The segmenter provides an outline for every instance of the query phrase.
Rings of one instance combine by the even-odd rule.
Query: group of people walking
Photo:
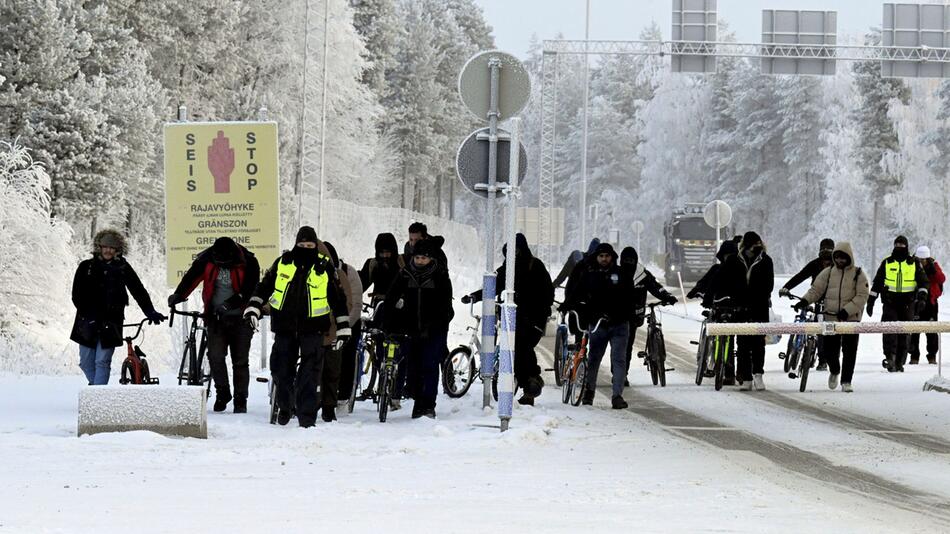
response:
[[[283,253],[262,273],[256,255],[227,236],[218,238],[212,246],[198,254],[167,302],[170,309],[183,302],[201,285],[209,362],[215,389],[214,411],[224,411],[231,402],[235,413],[247,412],[250,343],[263,315],[269,315],[274,341],[269,361],[278,405],[277,423],[285,425],[295,416],[302,427],[313,426],[319,414],[327,422],[335,420],[338,399],[350,397],[357,341],[361,334],[363,295],[368,293],[376,327],[398,341],[404,356],[392,409],[399,409],[402,393],[413,400],[412,418],[434,417],[440,366],[447,354],[448,327],[454,316],[453,293],[442,236],[431,236],[423,223],[412,223],[402,253],[392,233],[378,234],[374,253],[359,270],[341,260],[332,244],[319,239],[314,229],[306,225],[297,232],[293,248]],[[600,322],[600,327],[590,333],[588,387],[582,404],[592,405],[599,366],[610,347],[612,408],[627,408],[624,395],[637,330],[644,322],[648,292],[667,305],[677,301],[642,264],[635,249],[626,246],[618,256],[612,245],[593,239],[586,253],[575,251],[553,282],[545,264],[531,253],[524,235],[517,234],[514,263],[518,313],[514,375],[522,390],[520,404],[532,405],[545,386],[535,351],[549,320],[557,286],[564,282],[564,300],[557,309],[575,313],[580,324],[571,324],[575,334]],[[910,254],[906,237],[896,237],[892,253],[881,262],[872,280],[855,262],[851,244],[822,239],[817,257],[778,291],[783,297],[809,278],[812,284],[795,307],[800,310],[821,302],[824,321],[860,321],[865,311],[872,316],[878,297],[882,302],[882,321],[935,320],[945,275],[925,245]],[[77,311],[71,338],[80,345],[80,366],[90,385],[108,384],[113,350],[121,344],[124,315],[130,293],[150,323],[159,324],[167,317],[156,310],[141,281],[125,257],[129,247],[120,232],[105,229],[95,236],[92,257],[78,264],[71,295]],[[730,306],[736,322],[769,322],[775,269],[761,237],[753,231],[721,244],[717,261],[689,293],[688,298],[701,298],[704,307]],[[829,370],[829,388],[850,392],[858,346],[858,335],[821,336],[819,364]],[[726,385],[741,381],[740,390],[764,390],[765,337],[738,336],[735,369],[726,369]],[[893,373],[919,361],[919,335],[884,335],[884,366]],[[510,266],[509,250],[503,250],[504,261],[497,270],[499,295],[504,289],[506,271]],[[937,334],[927,334],[926,361],[936,363]],[[481,300],[481,290],[462,296],[464,304]],[[232,390],[225,356],[231,355]]]

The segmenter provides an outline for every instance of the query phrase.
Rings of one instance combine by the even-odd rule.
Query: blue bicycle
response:
[[[789,337],[787,351],[779,353],[779,358],[784,359],[784,370],[792,380],[800,377],[800,393],[806,390],[808,375],[816,360],[817,346],[817,335],[796,334]],[[795,316],[795,323],[817,322],[818,316],[822,313],[818,304],[804,308]],[[801,300],[801,297],[789,294],[787,298]]]

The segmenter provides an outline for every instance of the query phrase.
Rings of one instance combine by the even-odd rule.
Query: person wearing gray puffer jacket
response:
[[[796,305],[796,309],[800,309],[810,304],[823,301],[825,310],[825,320],[856,322],[861,320],[870,292],[868,278],[862,269],[854,265],[854,256],[850,242],[840,242],[833,251],[833,265],[820,272],[801,302]],[[821,349],[830,371],[828,384],[830,389],[836,389],[840,378],[842,391],[852,392],[851,383],[857,355],[858,334],[825,336]],[[843,359],[839,364],[839,351],[843,352]]]

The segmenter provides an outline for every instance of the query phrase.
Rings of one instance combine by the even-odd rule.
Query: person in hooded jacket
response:
[[[924,321],[938,321],[938,299],[942,295],[943,287],[946,278],[939,263],[935,261],[928,246],[920,245],[917,249],[915,254],[921,268],[927,276],[929,281],[928,296],[924,307],[918,315],[917,320]],[[933,365],[937,363],[936,359],[939,348],[939,334],[929,332],[926,336],[926,355],[928,363]],[[918,364],[920,353],[920,333],[911,334],[909,350],[910,358],[909,364],[914,365]]]
[[[541,260],[533,255],[523,234],[517,233],[516,238],[515,275],[515,301],[517,308],[514,373],[516,380],[523,390],[523,394],[518,402],[523,405],[533,405],[535,398],[539,396],[544,385],[537,359],[535,348],[544,336],[545,327],[549,319],[554,298],[554,288],[549,273]],[[496,272],[497,279],[496,286],[499,296],[506,290],[506,274],[508,261],[507,244],[502,248],[505,260]],[[482,297],[482,291],[478,290],[462,297],[462,303],[480,302]]]
[[[783,287],[778,292],[779,296],[786,297],[791,296],[791,291],[807,279],[811,278],[812,284],[820,272],[833,265],[832,256],[835,248],[835,244],[833,240],[829,238],[821,239],[818,257],[808,262],[803,269],[789,279]],[[827,364],[824,359],[824,352],[821,348],[825,336],[818,336],[818,362],[816,370],[821,371],[827,370]]]
[[[244,313],[245,318],[256,331],[265,302],[271,306],[271,330],[274,334],[274,344],[270,364],[278,409],[277,423],[286,426],[295,410],[300,427],[313,427],[322,400],[321,389],[326,340],[335,326],[336,342],[344,344],[350,336],[349,311],[345,295],[336,280],[336,275],[330,258],[319,252],[322,244],[312,227],[304,226],[298,230],[294,248],[278,257],[258,285]]]
[[[325,241],[331,262],[336,270],[336,275],[347,301],[349,313],[348,317],[351,333],[343,342],[325,346],[325,358],[322,383],[322,396],[321,417],[326,423],[336,420],[335,410],[339,399],[348,399],[352,386],[357,344],[361,331],[361,318],[363,289],[358,271],[340,259],[334,246],[330,242]]]
[[[611,404],[614,409],[623,409],[628,406],[622,395],[625,381],[626,358],[625,354],[629,332],[629,319],[632,313],[633,287],[632,278],[623,274],[617,262],[618,256],[609,243],[601,243],[595,250],[591,266],[582,273],[576,287],[565,301],[564,309],[577,311],[582,323],[591,329],[602,319],[600,326],[589,336],[589,366],[586,378],[588,386],[581,403],[590,406],[593,402],[599,368],[609,343],[612,374],[612,393]]]
[[[738,242],[734,240],[722,241],[716,256],[718,263],[712,265],[702,277],[687,294],[688,299],[700,298],[702,307],[708,310],[713,309],[715,297],[715,284],[719,270],[728,259],[738,254]],[[723,384],[731,386],[735,384],[735,358],[728,358],[725,366]],[[735,346],[734,339],[730,340],[730,346]]]
[[[428,417],[435,418],[440,365],[446,354],[448,329],[454,314],[452,303],[452,285],[447,271],[438,261],[439,248],[432,240],[421,240],[414,245],[412,260],[398,275],[389,290],[384,301],[383,329],[388,333],[407,337],[400,344],[400,350],[404,356],[407,372],[409,394],[414,399],[412,418]],[[396,397],[402,395],[397,385]]]
[[[595,238],[590,241],[587,251],[573,250],[560,271],[553,281],[554,287],[560,287],[562,283],[568,280],[578,266],[584,262],[584,260],[590,258],[593,254],[600,242],[599,238]]]
[[[371,303],[374,306],[383,300],[389,288],[401,269],[405,267],[405,262],[402,255],[398,254],[398,248],[395,236],[390,233],[379,233],[375,241],[375,256],[365,261],[363,267],[358,271],[362,287],[368,292],[372,286],[372,292],[370,293]]]
[[[623,274],[631,280],[633,285],[632,294],[632,314],[629,320],[629,335],[626,347],[626,359],[625,386],[629,386],[627,379],[632,358],[632,352],[637,330],[644,323],[646,310],[647,293],[649,293],[666,305],[676,304],[677,299],[658,283],[654,275],[640,263],[637,251],[632,247],[627,246],[621,251],[620,260],[620,267]]]
[[[809,290],[795,306],[795,310],[801,310],[811,304],[823,301],[825,321],[837,321],[860,322],[869,294],[868,279],[862,269],[854,265],[852,246],[847,242],[840,242],[832,253],[833,266],[823,269],[816,277]],[[829,369],[828,387],[833,390],[837,388],[839,381],[843,392],[852,392],[852,381],[856,358],[859,338],[857,334],[824,336],[824,342],[819,349],[824,352],[824,359]],[[839,351],[843,352],[843,360],[839,363]]]
[[[744,234],[740,243],[738,254],[727,259],[718,271],[714,291],[715,299],[728,297],[729,304],[738,308],[736,322],[765,323],[769,322],[770,297],[774,286],[774,269],[772,259],[767,255],[763,241],[757,233],[750,231]],[[738,378],[743,381],[740,390],[765,390],[764,377],[765,336],[760,335],[738,336],[736,356]]]
[[[130,293],[151,324],[157,324],[165,320],[165,316],[156,311],[147,292],[135,271],[125,258],[128,249],[124,235],[115,230],[107,229],[99,232],[94,236],[92,257],[80,262],[75,273],[72,288],[72,301],[77,310],[70,339],[80,345],[80,365],[89,385],[107,385],[110,377],[112,356],[116,347],[122,345],[122,327],[125,317],[125,309],[129,303]]]
[[[216,240],[212,246],[198,254],[173,293],[168,298],[169,309],[186,300],[198,286],[202,284],[202,298],[204,306],[204,318],[207,329],[207,354],[216,393],[213,409],[217,412],[224,411],[232,398],[225,356],[230,352],[234,384],[234,413],[246,413],[249,381],[249,353],[253,331],[241,315],[260,279],[260,266],[254,254],[228,237],[221,237]]]
[[[907,238],[899,235],[895,240],[891,255],[882,261],[873,280],[867,304],[867,310],[869,317],[873,315],[873,309],[876,299],[881,296],[883,304],[881,322],[898,321],[911,321],[922,312],[929,297],[929,281],[923,268],[919,267],[917,259],[909,254]],[[909,334],[883,334],[884,361],[881,363],[891,372],[903,372],[903,366],[907,359]]]

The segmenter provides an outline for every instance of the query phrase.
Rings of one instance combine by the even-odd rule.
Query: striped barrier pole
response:
[[[829,322],[790,323],[707,323],[707,335],[795,335],[799,334],[812,335],[886,334],[910,334],[943,333],[950,332],[950,321],[905,321],[883,322]]]
[[[496,298],[496,276],[494,272],[488,272],[483,277],[483,296],[482,301],[480,373],[483,384],[483,408],[489,408],[492,402],[491,381],[494,374],[494,363],[496,324],[495,310]]]

